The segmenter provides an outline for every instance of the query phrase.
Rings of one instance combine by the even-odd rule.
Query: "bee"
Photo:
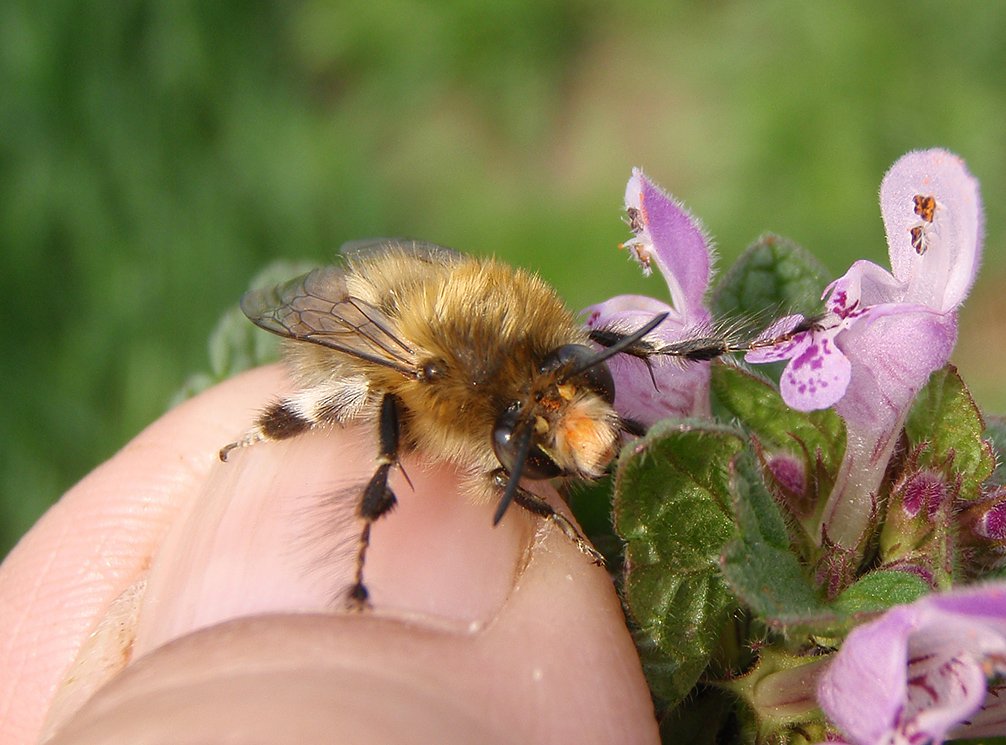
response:
[[[244,437],[220,450],[222,461],[236,448],[293,437],[317,427],[371,420],[377,423],[377,455],[374,474],[360,492],[356,513],[362,522],[353,584],[348,591],[350,605],[366,606],[368,594],[363,575],[372,524],[397,503],[387,479],[403,453],[416,451],[433,460],[455,463],[462,472],[462,488],[477,498],[497,501],[492,523],[498,524],[512,503],[554,524],[590,559],[601,566],[604,560],[567,518],[521,484],[522,480],[554,479],[591,480],[601,476],[614,456],[622,433],[641,434],[641,426],[618,415],[613,406],[616,388],[605,360],[622,352],[645,358],[657,349],[644,339],[668,314],[658,315],[633,333],[588,332],[565,307],[555,290],[535,275],[491,258],[474,258],[435,244],[398,240],[350,243],[341,250],[343,265],[323,267],[271,289],[251,290],[241,301],[242,311],[253,323],[284,338],[284,356],[298,391],[265,407]],[[678,356],[707,359],[709,352],[693,345]]]

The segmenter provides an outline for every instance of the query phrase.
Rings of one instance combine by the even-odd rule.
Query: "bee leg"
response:
[[[602,554],[595,549],[572,523],[569,519],[557,511],[544,499],[518,486],[513,499],[515,503],[533,514],[550,521],[584,554],[597,566],[605,566],[605,560]],[[493,472],[493,481],[498,486],[505,487],[509,479],[508,474],[502,469]]]
[[[379,422],[379,443],[378,468],[364,490],[358,509],[358,515],[365,523],[359,539],[356,564],[355,581],[349,590],[349,599],[351,607],[362,608],[367,606],[369,593],[363,580],[363,571],[373,522],[390,511],[398,500],[388,485],[389,470],[398,463],[398,454],[400,425],[398,411],[398,400],[394,395],[386,394],[382,401]]]
[[[647,427],[642,423],[631,418],[621,417],[619,421],[620,429],[631,436],[640,437],[644,436],[647,431]]]
[[[609,348],[621,343],[631,335],[601,327],[589,331],[589,338],[594,342],[604,347]],[[638,358],[646,362],[654,353],[654,346],[643,340],[638,340],[621,350],[621,354],[627,354]]]
[[[644,339],[638,339],[620,349],[618,353],[631,355],[647,364],[652,380],[653,376],[650,357],[668,356],[691,362],[709,361],[730,353],[747,351],[749,347],[732,343],[722,336],[699,336],[657,346]],[[589,338],[597,344],[609,348],[625,343],[632,335],[604,328],[590,330]]]
[[[262,412],[257,419],[253,428],[238,441],[228,444],[219,451],[220,460],[226,462],[231,451],[238,448],[243,448],[265,440],[280,440],[295,436],[304,432],[312,427],[312,422],[305,418],[296,411],[291,401],[284,400],[273,403]]]

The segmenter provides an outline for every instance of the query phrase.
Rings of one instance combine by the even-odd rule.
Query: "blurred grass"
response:
[[[372,0],[368,3],[121,0],[115,3],[9,0],[0,9],[0,275],[5,354],[0,358],[3,452],[0,492],[0,556],[59,494],[160,414],[191,373],[207,368],[207,336],[254,275],[273,258],[329,260],[342,240],[377,235],[422,237],[473,252],[494,253],[543,273],[576,308],[620,292],[665,293],[658,278],[646,283],[613,247],[627,235],[619,215],[624,182],[634,164],[685,200],[718,239],[724,265],[764,229],[784,234],[816,253],[836,275],[858,256],[885,262],[886,249],[875,196],[884,170],[908,149],[941,145],[961,153],[982,182],[988,211],[985,271],[963,317],[958,360],[984,406],[1006,410],[1006,391],[1000,382],[1006,211],[1006,5],[917,0],[879,4],[708,3],[515,0],[506,4]]]

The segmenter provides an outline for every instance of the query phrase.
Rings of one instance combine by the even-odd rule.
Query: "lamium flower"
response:
[[[909,153],[897,161],[883,179],[880,195],[892,272],[868,261],[856,261],[845,275],[828,286],[825,316],[810,320],[797,316],[785,318],[763,334],[762,339],[783,339],[788,329],[804,329],[784,342],[747,353],[746,361],[756,363],[789,360],[779,384],[783,399],[793,408],[805,411],[833,406],[846,422],[848,441],[844,460],[823,515],[819,539],[855,548],[867,529],[875,494],[911,403],[932,372],[947,363],[957,335],[957,309],[971,289],[980,260],[983,232],[983,217],[978,184],[958,157],[946,151],[935,149]]]
[[[637,168],[633,172],[626,189],[625,202],[628,222],[634,236],[623,245],[649,276],[655,264],[669,286],[671,305],[645,296],[621,295],[586,309],[588,328],[632,333],[660,313],[669,312],[668,316],[646,339],[660,346],[708,333],[711,317],[704,304],[712,269],[711,245],[700,224],[686,209],[653,183]],[[620,414],[647,426],[662,418],[705,415],[709,413],[709,367],[705,364],[683,364],[671,357],[654,357],[645,362],[627,355],[617,355],[608,362],[616,385],[615,407]]]
[[[910,605],[895,607],[876,620],[858,627],[850,633],[830,666],[819,679],[817,693],[820,706],[852,744],[942,743],[949,737],[980,737],[1006,733],[1006,696],[1000,697],[1001,675],[1006,673],[1006,584],[998,583],[940,595],[929,595]]]

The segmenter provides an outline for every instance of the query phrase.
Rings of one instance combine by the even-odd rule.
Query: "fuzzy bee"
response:
[[[234,448],[292,437],[315,427],[361,420],[377,422],[378,455],[375,473],[360,495],[357,514],[363,523],[350,602],[365,605],[368,593],[362,576],[372,523],[391,509],[397,499],[388,484],[389,473],[403,452],[418,451],[430,459],[450,461],[463,470],[464,488],[477,497],[498,500],[492,524],[496,525],[512,503],[554,523],[582,552],[600,565],[604,560],[571,523],[544,500],[521,486],[521,479],[595,479],[602,474],[614,456],[622,432],[639,433],[639,425],[620,417],[613,407],[615,386],[605,360],[616,354],[674,354],[687,359],[707,359],[729,350],[693,343],[680,350],[656,349],[642,338],[666,317],[660,314],[632,334],[585,330],[565,307],[555,291],[536,276],[489,258],[473,258],[427,242],[381,240],[347,245],[342,251],[343,265],[325,267],[271,289],[251,291],[242,298],[241,309],[257,326],[286,338],[284,353],[298,392],[267,407],[244,437],[220,450],[223,461]]]

